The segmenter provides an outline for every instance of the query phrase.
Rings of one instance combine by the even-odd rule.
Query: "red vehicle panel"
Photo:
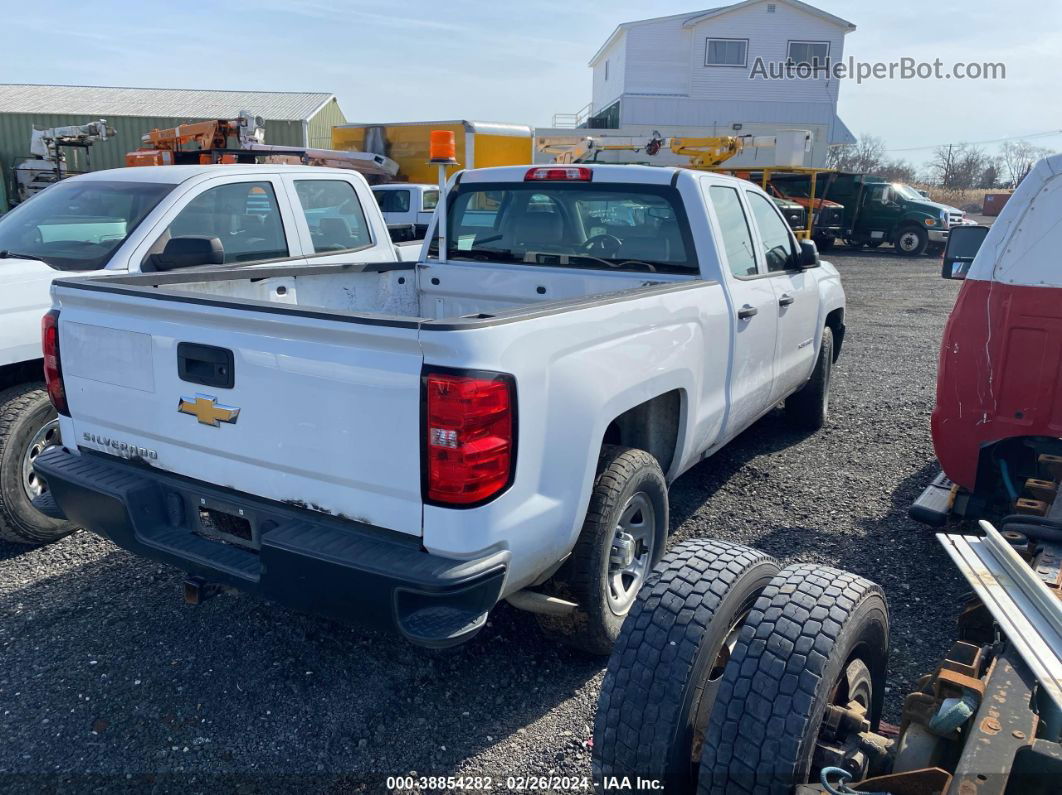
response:
[[[1062,154],[1043,159],[1021,183],[977,251],[946,326],[939,362],[936,406],[931,420],[935,450],[946,475],[954,482],[974,492],[983,448],[993,443],[1015,437],[1062,437],[1062,262],[1059,258],[1062,240]]]
[[[972,491],[975,486],[980,449],[987,444],[1015,436],[1039,436],[1062,437],[1062,288],[1006,285],[995,281],[969,280],[964,284],[947,325],[939,363],[936,406],[932,418],[932,432],[936,453],[948,478]]]

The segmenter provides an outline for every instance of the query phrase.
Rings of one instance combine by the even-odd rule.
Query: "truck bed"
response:
[[[250,309],[402,327],[429,325],[435,330],[451,327],[483,325],[483,321],[510,321],[548,311],[564,311],[605,300],[623,300],[652,292],[690,286],[692,277],[626,271],[606,272],[594,270],[460,262],[421,264],[406,262],[388,262],[307,266],[194,269],[186,271],[108,277],[105,283],[96,278],[61,281],[61,286],[168,300],[211,304],[221,307]]]
[[[122,456],[178,475],[403,533],[421,535],[424,521],[421,488],[421,379],[425,365],[508,370],[515,362],[501,363],[506,355],[524,361],[549,352],[554,361],[575,349],[608,367],[609,350],[637,336],[655,333],[673,337],[668,324],[689,324],[702,305],[672,293],[694,288],[718,290],[716,283],[675,276],[477,263],[393,263],[189,270],[181,272],[57,280],[53,297],[59,310],[63,373],[71,416],[61,418],[62,436],[82,449]],[[521,345],[533,345],[533,353],[516,352]],[[522,333],[507,327],[521,320]],[[537,389],[533,378],[520,389]],[[605,314],[623,321],[602,323]]]

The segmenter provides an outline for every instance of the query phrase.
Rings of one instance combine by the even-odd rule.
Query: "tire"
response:
[[[568,559],[547,585],[547,590],[557,596],[575,602],[579,608],[565,617],[538,616],[539,623],[547,634],[569,645],[595,655],[609,655],[625,617],[634,603],[637,591],[663,554],[668,528],[668,498],[666,481],[656,458],[642,450],[605,444],[600,454],[593,490],[581,533]],[[632,541],[625,544],[631,555],[630,573],[612,559],[614,542],[619,542],[620,525],[626,511],[634,511],[628,515]],[[618,597],[612,585],[622,586],[625,592]],[[623,554],[623,548],[617,548],[617,555]]]
[[[835,245],[835,238],[831,236],[817,236],[813,239],[819,252],[826,252],[832,250]]]
[[[881,587],[858,576],[832,568],[805,564],[787,567],[765,588],[747,619],[722,680],[710,719],[700,766],[698,795],[720,795],[724,793],[787,793],[813,775],[812,757],[828,703],[860,702],[873,730],[877,730],[882,712],[888,645],[888,610]]]
[[[71,523],[46,517],[31,506],[31,489],[46,489],[46,484],[36,479],[35,474],[24,469],[28,456],[33,457],[48,445],[58,442],[58,427],[52,424],[57,418],[57,413],[49,401],[42,383],[32,383],[12,387],[0,393],[0,540],[32,544],[43,544],[58,540],[75,529]]]
[[[929,241],[927,232],[919,226],[907,225],[898,231],[894,244],[895,251],[902,256],[920,256],[925,252]]]
[[[832,375],[833,353],[833,340],[832,329],[827,326],[823,328],[822,340],[817,359],[810,379],[800,390],[785,399],[785,410],[788,421],[795,427],[814,432],[824,427],[828,418],[829,408],[829,391]]]
[[[696,782],[703,735],[726,660],[744,617],[780,568],[767,554],[738,544],[699,539],[678,544],[660,561],[638,595],[612,652],[600,693],[594,729],[592,759],[595,782],[611,776],[659,780],[666,792],[691,792]]]

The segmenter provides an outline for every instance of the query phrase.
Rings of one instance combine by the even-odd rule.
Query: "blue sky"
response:
[[[463,117],[547,126],[555,112],[574,112],[590,101],[589,59],[619,21],[698,10],[697,2],[611,0],[597,3],[526,0],[521,2],[411,1],[388,4],[358,0],[221,0],[199,4],[106,0],[36,4],[0,0],[5,22],[3,82],[19,82],[273,90],[333,91],[351,122]],[[879,81],[841,86],[839,112],[853,132],[879,135],[893,150],[949,142],[988,140],[1062,128],[1059,81],[1062,70],[1062,3],[1022,0],[914,0],[870,1],[820,0],[814,5],[854,22],[859,28],[847,37],[845,53],[867,62],[909,56],[920,60],[1005,61],[1009,78],[1004,81]],[[930,154],[921,150],[895,154],[919,162]],[[1036,143],[1062,150],[1062,134]]]

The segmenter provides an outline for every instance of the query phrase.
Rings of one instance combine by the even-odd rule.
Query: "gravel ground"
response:
[[[392,637],[285,610],[247,596],[223,594],[194,609],[179,601],[180,572],[133,557],[86,532],[40,550],[0,544],[0,790],[183,788],[194,792],[222,788],[382,791],[387,774],[480,774],[495,776],[558,774],[589,776],[588,740],[604,663],[552,645],[541,637],[532,618],[502,605],[480,637],[455,655],[432,658]],[[776,412],[680,479],[671,490],[675,539],[709,535],[761,547],[784,561],[817,561],[849,569],[879,582],[888,594],[893,622],[887,717],[897,719],[903,692],[947,650],[963,585],[930,531],[906,518],[907,507],[935,472],[928,427],[940,335],[957,286],[939,279],[936,259],[905,260],[886,253],[837,251],[828,257],[841,269],[849,299],[848,334],[833,385],[832,417],[828,429],[811,436],[795,435]]]

